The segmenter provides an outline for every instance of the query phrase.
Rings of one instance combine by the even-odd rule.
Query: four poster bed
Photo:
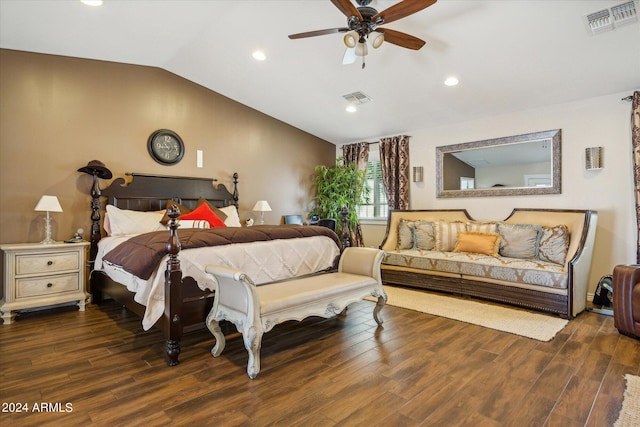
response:
[[[234,173],[232,193],[222,183],[214,186],[213,179],[132,174],[129,184],[122,178],[115,179],[108,188],[101,190],[94,184],[92,191],[92,222],[90,264],[91,270],[90,287],[93,303],[99,304],[105,297],[110,297],[141,317],[144,330],[155,326],[163,331],[166,342],[166,358],[168,366],[178,365],[182,333],[205,327],[205,320],[213,304],[213,286],[204,270],[207,264],[225,265],[251,272],[259,284],[336,269],[342,246],[336,234],[326,227],[294,225],[242,227],[238,217],[238,174]],[[216,212],[216,219],[207,221],[192,214],[203,210]],[[101,228],[100,199],[103,195],[107,197],[106,214]],[[210,227],[218,219],[225,223]]]

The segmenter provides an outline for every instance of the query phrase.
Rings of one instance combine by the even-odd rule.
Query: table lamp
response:
[[[43,195],[36,206],[34,210],[37,211],[46,211],[46,215],[45,230],[46,235],[44,240],[39,243],[43,244],[51,244],[55,243],[51,236],[51,223],[50,212],[63,212],[60,204],[56,196]]]
[[[264,212],[266,211],[270,211],[272,210],[266,200],[258,200],[253,208],[253,211],[259,211],[261,214],[260,224],[263,225],[264,223]]]

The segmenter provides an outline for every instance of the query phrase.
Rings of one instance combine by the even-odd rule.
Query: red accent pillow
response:
[[[180,216],[179,219],[192,220],[204,220],[208,221],[211,227],[227,227],[224,223],[211,209],[205,202],[191,212]]]

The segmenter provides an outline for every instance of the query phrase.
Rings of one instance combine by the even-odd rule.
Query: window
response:
[[[368,187],[369,203],[362,203],[358,208],[358,217],[361,219],[386,219],[388,215],[388,205],[381,174],[381,166],[378,152],[370,152],[370,155],[365,174],[365,186]]]

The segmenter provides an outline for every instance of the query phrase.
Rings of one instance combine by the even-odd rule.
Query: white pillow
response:
[[[227,215],[227,218],[223,221],[227,227],[241,227],[241,225],[237,210],[235,206],[231,205],[223,208],[217,208]]]
[[[108,216],[109,230],[106,230],[109,236],[113,236],[131,234],[138,234],[164,230],[166,228],[160,223],[165,211],[158,211],[146,212],[120,209],[111,205],[106,205],[106,211]]]
[[[211,228],[210,223],[206,220],[179,220],[178,223],[180,228],[190,228],[207,229]],[[168,226],[167,224],[167,228],[169,228]]]

